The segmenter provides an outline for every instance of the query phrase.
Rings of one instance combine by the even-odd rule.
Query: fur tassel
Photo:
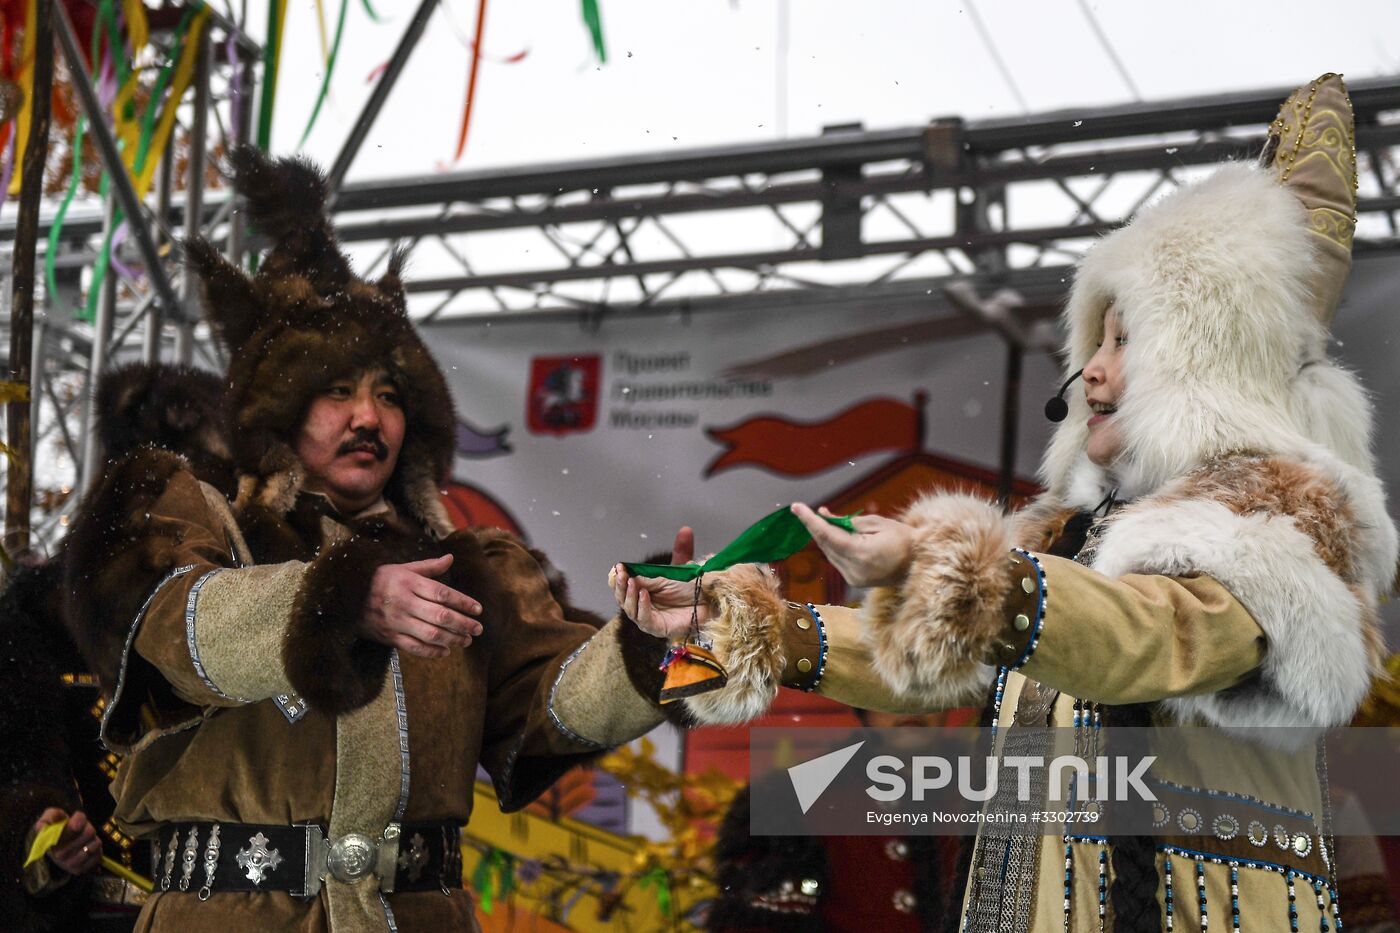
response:
[[[1002,604],[1011,585],[1011,566],[1006,558],[1013,545],[1010,522],[996,506],[971,496],[943,494],[920,499],[901,518],[917,530],[909,575],[901,587],[873,589],[863,608],[866,636],[872,645],[874,668],[892,689],[903,694],[912,694],[938,707],[954,706],[984,692],[992,673],[983,659],[990,655],[996,637],[1003,625]]]
[[[704,595],[715,616],[704,626],[704,635],[713,641],[715,655],[725,667],[729,682],[723,688],[682,701],[695,719],[704,724],[742,724],[764,714],[775,699],[786,660],[779,627],[787,608],[775,576],[765,568],[755,565],[740,565],[726,571],[705,577]]]

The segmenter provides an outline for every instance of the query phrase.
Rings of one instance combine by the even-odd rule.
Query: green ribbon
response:
[[[600,62],[605,64],[607,60],[600,13],[597,0],[582,0],[582,17],[589,30],[594,48]]]
[[[349,0],[342,0],[335,33],[326,63],[325,73],[311,115],[300,140],[298,148],[304,147],[325,101],[328,96],[331,82],[342,40]],[[370,10],[372,16],[374,11]]]
[[[371,4],[369,0],[362,0],[362,6],[373,22],[378,23],[382,23],[382,20],[380,16]]]
[[[655,887],[655,895],[658,906],[663,916],[669,919],[672,915],[672,895],[669,876],[664,868],[656,867],[647,872],[638,879],[639,886],[644,890]]]
[[[56,281],[55,265],[62,229],[69,209],[81,183],[83,143],[86,123],[85,116],[81,113],[76,116],[72,152],[72,176],[67,190],[52,221],[45,256],[45,277],[50,303],[56,306],[59,290]],[[123,48],[116,34],[115,13],[110,0],[102,0],[97,12],[98,21],[92,32],[90,59],[93,69],[93,84],[97,84],[101,67],[100,56],[102,25],[106,24],[109,37],[109,53],[116,62],[124,62]],[[117,87],[122,85],[124,67],[119,69]]]
[[[628,563],[624,565],[630,573],[638,576],[663,578],[683,582],[693,581],[705,573],[720,571],[741,563],[767,563],[782,560],[802,550],[811,540],[811,535],[798,517],[786,506],[771,513],[752,525],[724,548],[702,564],[693,563],[680,565],[641,563]],[[822,516],[829,523],[854,534],[853,516]]]
[[[263,84],[261,92],[256,139],[257,148],[265,152],[269,149],[280,56],[282,13],[286,0],[271,0],[268,6],[268,23],[263,55]]]
[[[488,914],[492,913],[495,897],[506,898],[515,886],[515,857],[501,849],[492,847],[481,859],[473,873],[471,883],[473,889],[477,892],[481,909]]]

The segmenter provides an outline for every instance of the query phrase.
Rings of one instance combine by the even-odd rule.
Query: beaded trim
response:
[[[1106,844],[1100,848],[1098,856],[1098,902],[1097,906],[1099,930],[1104,932],[1106,920],[1107,898],[1107,867],[1108,859],[1107,848]]]
[[[1037,646],[1043,626],[1048,590],[1044,570],[1037,558],[1029,551],[1019,547],[1012,550],[1028,560],[1035,568],[1038,589],[1036,615],[1031,628],[1030,638],[1021,656],[1010,666],[1010,670],[1017,670],[1029,661]]]
[[[1070,933],[1071,927],[1072,883],[1073,850],[1070,841],[1066,838],[1064,861],[1064,899],[1063,903],[1064,923],[1064,933]]]
[[[1209,924],[1206,883],[1203,860],[1197,857],[1195,869],[1200,926],[1203,931],[1208,929]]]
[[[995,684],[995,688],[993,704],[993,713],[990,731],[990,738],[993,746],[995,742],[999,725],[1002,703],[1009,669],[1000,666]]]
[[[410,787],[410,758],[407,708],[398,648],[393,648],[390,653],[390,667],[395,696],[398,735],[401,760],[401,778],[400,791],[393,822],[401,822],[407,807]]]
[[[555,701],[557,692],[568,668],[583,651],[591,644],[591,637],[569,654],[561,664],[558,672],[550,689],[547,707],[547,711],[553,724],[565,737],[579,744],[595,749],[603,749],[609,747],[603,744],[595,742],[580,735],[566,725],[555,711]]]
[[[196,608],[199,595],[205,583],[218,573],[222,572],[223,568],[215,568],[205,573],[193,584],[187,598],[185,610],[185,620],[187,647],[195,671],[206,688],[219,698],[247,704],[256,701],[224,693],[209,677],[202,661],[198,648],[196,633]]]
[[[1195,787],[1160,778],[1151,778],[1149,782],[1186,794],[1214,798],[1228,799],[1251,805],[1267,811],[1310,821],[1314,821],[1314,816],[1311,812],[1293,809],[1283,805],[1269,802],[1248,794]]]
[[[1286,875],[1292,875],[1306,879],[1310,883],[1315,880],[1327,884],[1327,879],[1303,870],[1267,861],[1255,859],[1228,858],[1218,855],[1171,845],[1158,845],[1158,851],[1175,854],[1193,860],[1198,859],[1218,865],[1229,865],[1232,861],[1238,866],[1275,872]]]
[[[172,580],[193,570],[196,565],[185,565],[171,571],[154,587],[138,611],[129,629],[120,661],[117,680],[112,697],[104,710],[99,733],[106,746],[106,734],[109,719],[120,700],[125,683],[130,651],[150,604],[163,587]]]
[[[1318,880],[1314,880],[1312,885],[1315,893],[1317,906],[1319,912],[1320,922],[1320,933],[1328,933],[1329,927],[1327,921],[1327,911],[1323,893],[1322,883]]]
[[[824,628],[824,623],[814,604],[809,602],[804,605],[812,618],[819,638],[819,655],[816,675],[809,686],[802,688],[804,692],[812,693],[816,691],[824,675],[828,652],[828,643]]]
[[[1238,863],[1233,861],[1229,862],[1230,873],[1230,884],[1232,927],[1232,931],[1240,931],[1240,923],[1239,895],[1238,880]]]
[[[1164,860],[1164,889],[1165,925],[1166,933],[1172,933],[1174,928],[1173,879],[1173,868],[1170,853],[1166,853]]]

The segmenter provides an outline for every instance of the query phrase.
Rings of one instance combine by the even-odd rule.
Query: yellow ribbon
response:
[[[126,867],[113,859],[104,855],[101,860],[102,867],[112,874],[127,881],[147,893],[152,893],[155,884],[150,880]]]
[[[23,867],[26,869],[43,857],[57,845],[67,821],[61,820],[47,825],[37,833]],[[152,881],[135,872],[105,854],[101,859],[101,866],[112,874],[129,882],[147,893],[153,892],[154,885]]]
[[[23,160],[28,140],[33,98],[34,58],[37,0],[30,0],[25,12],[25,25],[21,56],[22,68],[18,82],[23,92],[23,98],[20,111],[14,123],[15,141],[15,167],[8,192],[11,198],[20,194]]]
[[[0,404],[5,404],[13,402],[30,402],[30,388],[28,383],[0,380]]]
[[[149,42],[149,33],[145,7],[142,0],[123,0],[123,8],[133,56]]]
[[[190,84],[200,47],[202,34],[208,23],[210,12],[207,6],[195,15],[185,41],[173,80],[171,90],[153,136],[148,154],[135,182],[138,198],[144,198],[151,186],[160,158],[170,139],[179,104]]]
[[[65,821],[58,821],[47,825],[37,833],[23,867],[27,869],[41,858],[56,845],[66,824]]]

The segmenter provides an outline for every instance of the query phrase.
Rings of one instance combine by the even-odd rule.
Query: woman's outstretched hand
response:
[[[796,503],[790,508],[811,534],[817,545],[850,586],[863,587],[896,585],[905,578],[910,563],[914,541],[913,528],[901,522],[876,515],[861,515],[853,518],[854,534],[831,524],[822,517],[833,515],[824,507],[817,513],[803,503]]]
[[[618,606],[642,630],[652,635],[674,641],[684,639],[690,628],[696,588],[693,582],[674,581],[663,578],[632,577],[621,563],[611,570],[610,580]],[[682,527],[677,533],[673,546],[671,564],[691,563],[694,553],[694,535],[691,527]],[[703,599],[696,610],[699,622],[703,623],[710,616]]]

